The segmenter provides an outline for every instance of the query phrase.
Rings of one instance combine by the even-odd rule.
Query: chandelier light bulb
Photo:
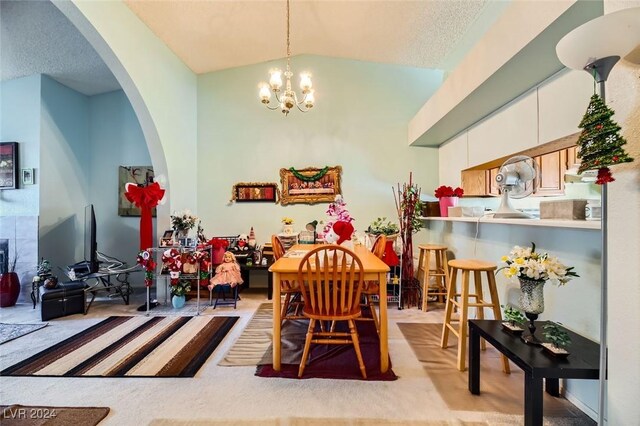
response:
[[[259,96],[261,100],[262,103],[267,104],[270,102],[271,92],[268,84],[264,82],[263,81],[260,85]]]
[[[303,93],[307,93],[312,87],[312,85],[311,74],[307,72],[304,72],[300,74],[300,87],[303,92]]]
[[[269,82],[271,87],[274,91],[278,91],[282,85],[283,84],[282,77],[282,71],[279,69],[272,69],[270,72],[270,82]]]
[[[305,106],[308,108],[312,108],[315,101],[314,92],[316,91],[312,90],[308,90],[310,91],[306,94],[304,101],[305,101]]]

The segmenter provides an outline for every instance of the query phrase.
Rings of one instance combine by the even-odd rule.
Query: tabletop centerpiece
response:
[[[502,324],[505,329],[511,333],[515,334],[519,334],[524,332],[523,324],[527,321],[525,316],[518,310],[511,306],[503,306],[504,320]]]
[[[284,217],[281,219],[282,225],[283,223],[283,228],[282,232],[287,235],[293,235],[294,233],[294,219],[289,217]]]
[[[527,343],[538,345],[542,343],[535,335],[536,326],[534,322],[544,310],[544,285],[548,280],[559,285],[564,285],[573,277],[579,276],[573,271],[574,267],[568,267],[561,263],[558,258],[545,253],[536,252],[536,245],[532,242],[532,247],[525,247],[515,246],[509,254],[500,259],[508,265],[500,268],[508,278],[518,278],[520,284],[521,294],[519,300],[520,306],[529,320],[529,333],[521,338]]]
[[[543,326],[543,335],[546,341],[542,343],[542,347],[555,356],[568,356],[569,354],[567,348],[571,342],[570,335],[556,323],[548,323]]]
[[[188,210],[176,213],[175,211],[170,217],[172,227],[176,234],[176,239],[182,238],[186,238],[189,231],[195,227],[198,222],[198,217],[194,215]]]

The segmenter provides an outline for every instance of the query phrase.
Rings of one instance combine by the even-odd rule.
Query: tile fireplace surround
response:
[[[0,219],[0,253],[0,261],[4,256],[7,265],[11,264],[17,255],[17,259],[15,271],[19,276],[21,287],[18,303],[25,302],[30,302],[31,281],[35,274],[38,262],[38,216],[2,216]],[[0,268],[4,268],[6,264],[0,263]]]

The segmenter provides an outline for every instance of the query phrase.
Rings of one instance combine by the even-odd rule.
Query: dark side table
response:
[[[557,357],[547,353],[541,346],[530,345],[522,341],[519,336],[506,332],[501,325],[501,321],[493,320],[469,320],[469,378],[468,382],[469,390],[472,394],[480,394],[480,339],[483,338],[524,371],[525,380],[524,399],[524,414],[525,426],[535,426],[543,424],[543,379],[546,380],[546,392],[555,397],[559,396],[559,379],[599,379],[599,345],[591,340],[565,329],[571,338],[571,344],[568,349],[570,353],[568,357]],[[542,330],[546,321],[536,322],[537,330]]]

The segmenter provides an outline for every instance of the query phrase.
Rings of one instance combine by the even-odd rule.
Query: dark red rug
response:
[[[358,380],[364,380],[360,372],[353,345],[328,345],[312,344],[311,351],[302,379],[316,378]],[[391,368],[391,360],[389,360],[389,370],[385,373],[380,372],[380,341],[373,322],[357,321],[356,326],[358,330],[361,350],[367,374],[367,381],[391,381],[399,379]],[[290,378],[298,379],[299,364],[281,364],[281,371],[275,371],[272,364],[262,364],[257,366],[256,376],[263,377]],[[297,349],[301,352],[304,345],[304,335],[300,335],[296,342]],[[336,329],[342,331],[349,330],[345,322],[337,324]],[[286,353],[282,353],[282,359],[287,359]],[[288,349],[283,346],[282,352]],[[284,334],[287,327],[283,327]]]

